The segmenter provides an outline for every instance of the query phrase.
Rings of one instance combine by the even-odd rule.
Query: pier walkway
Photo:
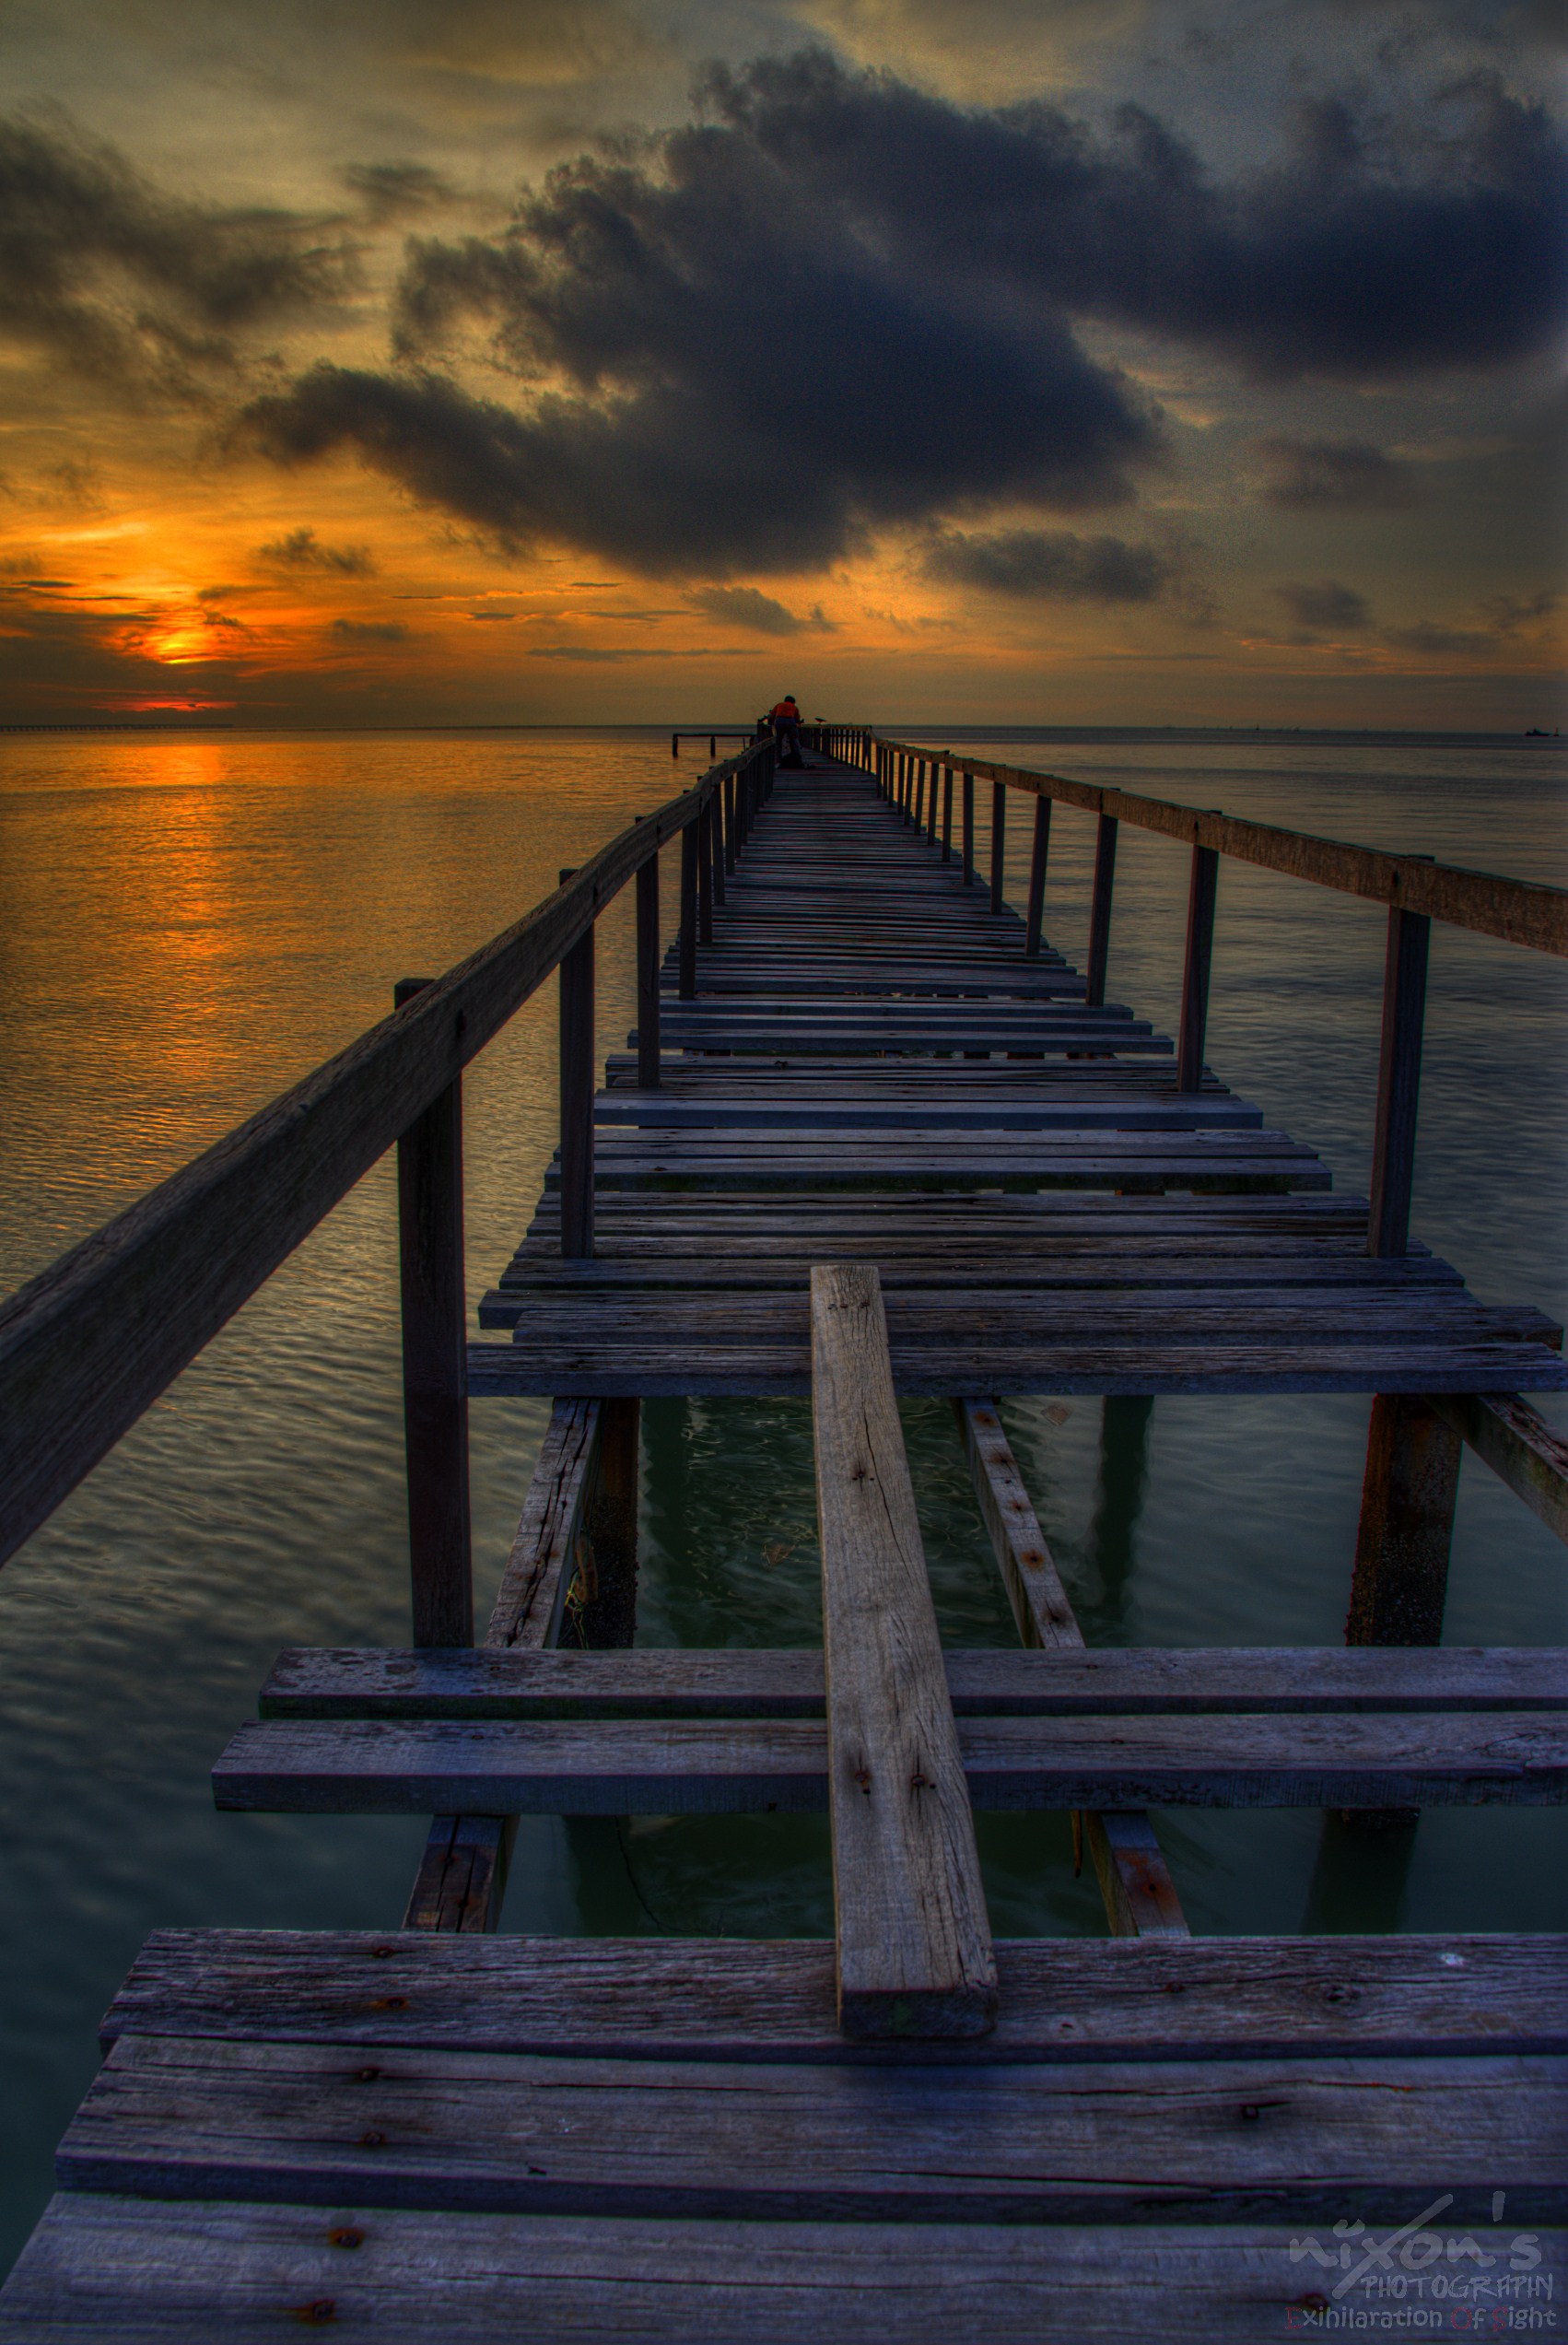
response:
[[[1400,2304],[1557,2316],[1568,2268],[1568,1939],[1499,1935],[1194,1939],[1151,1811],[1185,1806],[1316,1807],[1407,1835],[1422,1808],[1568,1800],[1568,1680],[1562,1653],[1441,1647],[1448,1538],[1464,1444],[1568,1536],[1568,1453],[1521,1396],[1566,1384],[1559,1331],[1533,1307],[1484,1305],[1407,1230],[1426,922],[1397,892],[1453,876],[1345,881],[1392,904],[1374,1196],[1358,1200],[1203,1063],[1215,858],[1196,815],[1182,1031],[1169,1038],[1105,996],[1117,818],[1176,827],[1102,791],[1089,965],[1074,971],[1043,934],[1051,804],[1087,791],[835,729],[798,776],[749,748],[567,881],[539,915],[431,988],[408,985],[377,1049],[431,1054],[375,1114],[399,1139],[415,1638],[408,1648],[289,1648],[213,1773],[221,1808],[410,1813],[435,1819],[401,1930],[156,1932],[104,2020],[105,2063],[60,2148],[58,2196],[0,2297],[0,2345],[268,2339],[301,2324],[381,2340],[1249,2340],[1344,2326],[1386,2270]],[[1367,1479],[1342,1648],[1098,1651],[1086,1647],[1005,1434],[997,1396],[1326,1391],[1372,1395]],[[635,1647],[638,1406],[663,1394],[811,1396],[824,1592],[821,1649],[645,1651]],[[496,1934],[519,1815],[825,1811],[837,1917],[834,1940],[552,1940]],[[522,1244],[463,1328],[457,1070],[543,974],[561,967],[562,1144]],[[1007,1651],[942,1649],[896,1401],[945,1395],[1018,1631]],[[1106,1939],[994,1940],[973,1826],[976,1810],[1068,1810],[1106,1903]],[[469,1597],[465,1408],[500,1392],[550,1396],[550,1425],[482,1643]],[[593,914],[637,878],[638,1025],[599,1078],[593,1063]],[[1027,914],[1002,900],[1007,790],[1034,813]],[[681,932],[662,953],[655,854],[681,838]],[[111,1276],[156,1218],[58,1282]],[[975,778],[992,780],[989,876],[977,860]],[[1471,924],[1548,918],[1523,890]],[[348,1080],[342,1064],[308,1095],[310,1114]],[[1487,2286],[1433,2293],[1431,2272]]]

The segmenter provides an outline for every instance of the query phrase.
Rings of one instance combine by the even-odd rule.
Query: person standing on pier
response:
[[[775,734],[784,745],[784,753],[779,761],[782,767],[800,768],[803,766],[800,739],[801,711],[793,695],[789,693],[770,710],[770,719]]]

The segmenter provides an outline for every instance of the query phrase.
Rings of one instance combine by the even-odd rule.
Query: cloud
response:
[[[1259,375],[1327,374],[1372,382],[1434,367],[1494,363],[1540,346],[1555,321],[1562,248],[1560,146],[1544,115],[1479,79],[1449,97],[1432,127],[1375,146],[1343,108],[1308,111],[1290,164],[1221,185],[1154,116],[1126,107],[1104,134],[1041,101],[974,110],[812,52],[703,77],[698,121],[577,157],[521,199],[509,227],[494,235],[411,241],[395,315],[395,369],[319,366],[249,406],[239,436],[285,465],[349,452],[414,497],[511,552],[556,542],[647,574],[763,575],[825,566],[889,526],[951,522],[1002,504],[1065,514],[1125,505],[1164,441],[1147,398],[1077,339],[1082,323],[1124,323],[1212,346]],[[1387,470],[1303,441],[1284,476],[1308,494],[1389,493]],[[508,404],[459,380],[477,344],[487,368],[516,384]]]
[[[1153,548],[1105,534],[1084,539],[1074,533],[1018,530],[982,535],[944,533],[936,537],[925,554],[923,567],[928,577],[970,586],[1017,599],[1051,599],[1108,603],[1147,602],[1154,598],[1173,575],[1173,564]]]
[[[135,399],[155,393],[183,399],[201,397],[214,379],[232,375],[240,360],[240,337],[248,329],[336,303],[354,278],[354,260],[345,246],[323,243],[310,224],[280,212],[205,208],[167,194],[144,179],[111,147],[91,142],[63,115],[0,120],[0,335],[46,354],[54,363]]]
[[[1345,104],[1328,100],[1300,109],[1294,154],[1285,164],[1216,184],[1191,148],[1145,108],[1123,105],[1106,136],[1044,100],[989,111],[958,109],[883,75],[847,75],[821,52],[708,76],[708,101],[731,131],[906,262],[961,280],[974,274],[1071,315],[1116,321],[1217,347],[1261,375],[1392,379],[1433,367],[1489,365],[1547,346],[1561,322],[1568,229],[1561,198],[1564,142],[1543,108],[1512,98],[1494,76],[1479,74],[1437,94],[1409,121],[1365,129]]]
[[[337,576],[357,578],[373,575],[377,566],[369,548],[362,545],[333,546],[319,542],[312,528],[304,524],[277,540],[266,543],[256,549],[254,559],[267,569],[296,572],[316,572]]]
[[[1266,503],[1287,510],[1373,511],[1403,509],[1416,502],[1416,484],[1409,466],[1368,442],[1276,436],[1261,439],[1254,446],[1266,469],[1259,493]]]
[[[794,635],[813,629],[833,631],[819,605],[813,605],[809,617],[802,618],[778,601],[751,587],[714,586],[695,590],[689,598],[692,607],[714,618],[766,635],[778,637]]]
[[[434,208],[456,201],[456,191],[439,172],[415,161],[401,160],[345,165],[340,174],[343,182],[360,202],[369,218],[377,225]]]
[[[330,633],[337,641],[364,646],[396,644],[410,639],[410,628],[397,622],[368,621],[341,617],[332,621]]]
[[[1366,599],[1358,592],[1332,580],[1315,583],[1285,583],[1272,590],[1300,626],[1337,631],[1358,631],[1368,627],[1372,617]]]

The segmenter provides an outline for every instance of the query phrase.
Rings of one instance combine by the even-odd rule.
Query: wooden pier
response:
[[[213,1771],[220,1808],[414,1813],[434,1819],[403,1927],[374,1932],[157,1931],[104,2019],[105,2062],[60,2147],[58,2195],[0,2297],[0,2345],[266,2339],[310,2325],[381,2340],[837,2340],[1258,2339],[1328,2326],[1356,2277],[1344,2241],[1422,2238],[1457,2269],[1459,2233],[1532,2234],[1504,2308],[1568,2313],[1568,1937],[1192,1938],[1150,1811],[1189,1805],[1334,1808],[1368,1831],[1408,1832],[1423,1807],[1568,1801],[1568,1677],[1561,1652],[1441,1647],[1448,1540],[1465,1446],[1568,1539],[1568,1450],[1522,1396],[1567,1384],[1559,1330],[1531,1307],[1483,1305],[1408,1229],[1430,919],[1568,953],[1562,895],[829,727],[792,774],[758,741],[603,849],[525,921],[441,979],[402,986],[392,1017],[0,1309],[5,1553],[14,1549],[385,1146],[398,1144],[414,1634],[408,1648],[287,1649]],[[1097,1651],[1085,1645],[997,1411],[998,1395],[1323,1392],[1371,1395],[1367,1473],[1341,1648]],[[661,1395],[811,1396],[824,1589],[821,1649],[639,1651],[635,1641],[639,1401]],[[1372,1198],[1357,1200],[1204,1063],[1210,958],[1223,854],[1387,902],[1390,932]],[[518,1816],[791,1811],[831,1818],[835,1940],[555,1940],[496,1934]],[[461,1068],[558,967],[562,1142],[526,1234],[468,1330],[462,1276]],[[896,1405],[900,1393],[946,1396],[1018,1632],[1007,1651],[942,1651]],[[1105,1897],[1104,1940],[993,1940],[972,1816],[996,1808],[1067,1810]],[[1118,823],[1185,840],[1193,860],[1179,1033],[1169,1038],[1106,996]],[[552,1417],[482,1643],[474,1643],[466,1412],[503,1393],[549,1396]],[[594,919],[630,883],[638,909],[638,1023],[599,1079],[593,1047]],[[1054,806],[1096,820],[1095,890],[1083,973],[1047,941]],[[1023,806],[1033,854],[1024,916],[1003,899],[1006,823]],[[682,918],[663,950],[656,857],[679,841]]]

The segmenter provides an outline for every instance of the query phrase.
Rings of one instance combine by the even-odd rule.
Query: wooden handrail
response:
[[[15,1552],[304,1238],[443,1092],[590,931],[598,915],[661,846],[703,815],[724,777],[772,754],[769,740],[714,767],[693,789],[626,827],[550,897],[75,1248],[0,1305],[0,1564]]]
[[[1328,838],[1128,791],[904,743],[873,733],[869,739],[887,748],[931,758],[947,771],[979,778],[1070,804],[1106,819],[1123,822],[1341,892],[1438,919],[1539,951],[1568,958],[1568,890]]]

